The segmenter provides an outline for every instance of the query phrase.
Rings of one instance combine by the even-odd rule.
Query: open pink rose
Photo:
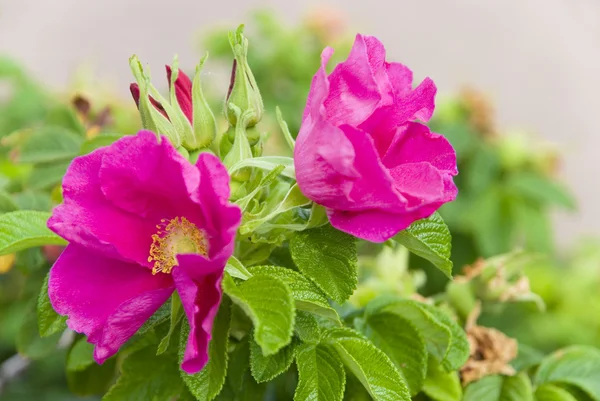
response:
[[[75,331],[87,334],[89,342],[95,345],[94,357],[99,364],[114,354],[177,289],[190,325],[190,332],[182,366],[187,373],[196,373],[206,364],[213,322],[221,300],[221,280],[226,262],[233,252],[235,234],[241,218],[240,208],[229,203],[229,178],[225,168],[215,156],[203,152],[194,166],[180,155],[166,138],[159,141],[153,132],[141,131],[135,136],[126,136],[113,144],[76,159],[72,162],[63,180],[64,203],[56,207],[48,223],[50,229],[70,242],[50,271],[49,284],[49,297],[54,308],[59,314],[68,316],[67,325]]]
[[[326,74],[325,67],[333,51],[330,47],[323,50],[321,67],[313,78],[301,127],[296,143],[294,158],[298,186],[308,198],[327,208],[329,220],[334,227],[360,238],[376,242],[385,241],[415,221],[429,216],[443,204],[455,199],[457,190],[452,177],[457,174],[455,151],[447,140],[414,120],[428,121],[433,112],[436,87],[428,77],[413,90],[411,70],[402,64],[385,62],[385,48],[376,38],[358,34],[347,61],[338,64],[330,75]]]

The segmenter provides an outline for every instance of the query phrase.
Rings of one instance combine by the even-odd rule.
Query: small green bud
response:
[[[233,64],[230,84],[228,93],[226,99],[224,112],[230,124],[236,127],[239,116],[236,112],[236,108],[240,110],[242,114],[248,111],[252,111],[252,117],[246,121],[247,127],[252,127],[258,123],[262,118],[264,111],[264,105],[256,82],[247,61],[248,47],[248,40],[243,35],[243,24],[234,32],[230,32],[229,37],[229,41],[235,58]]]
[[[202,68],[209,54],[206,54],[200,61],[197,67],[193,81],[192,91],[193,119],[194,143],[189,145],[195,148],[205,148],[209,146],[215,138],[217,133],[217,125],[213,114],[207,101],[204,96],[201,85],[201,74]]]

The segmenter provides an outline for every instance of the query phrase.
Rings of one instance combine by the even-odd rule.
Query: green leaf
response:
[[[413,223],[405,230],[399,232],[393,239],[407,248],[413,253],[429,261],[442,271],[447,277],[452,278],[452,261],[450,260],[451,250],[451,235],[447,226],[440,215],[436,212],[428,218],[419,220]]]
[[[263,224],[279,215],[298,207],[304,206],[308,205],[311,201],[303,195],[297,184],[293,184],[283,199],[276,205],[272,208],[265,208],[266,214],[257,216],[248,221],[244,221],[239,230],[241,235],[246,235],[251,233]]]
[[[284,170],[280,173],[284,176],[290,178],[295,179],[294,161],[291,157],[277,156],[263,156],[261,157],[251,158],[240,161],[227,170],[231,174],[245,167],[254,167],[265,170],[271,171],[281,165],[285,166]]]
[[[244,213],[252,200],[262,189],[269,186],[277,180],[277,178],[281,173],[286,166],[280,165],[271,170],[267,175],[265,175],[251,192],[241,198],[236,200],[235,202],[240,208]]]
[[[534,201],[546,204],[554,204],[572,210],[576,208],[576,202],[572,195],[560,184],[546,177],[529,172],[517,174],[512,176],[507,183],[509,190],[525,196]]]
[[[518,353],[517,357],[510,362],[511,366],[517,371],[525,370],[539,364],[544,358],[545,354],[528,345],[519,342],[518,347]]]
[[[280,127],[285,140],[291,150],[293,151],[295,147],[295,141],[289,130],[289,128],[287,124],[283,118],[281,111],[279,107],[276,107],[276,115],[278,123]]]
[[[169,331],[161,341],[158,346],[157,355],[164,353],[170,345],[171,338],[177,326],[183,317],[184,313],[180,297],[177,293],[174,293],[171,298],[171,303],[170,326]]]
[[[181,370],[181,376],[190,392],[200,401],[209,401],[214,399],[220,392],[224,384],[227,371],[228,357],[227,353],[229,333],[231,318],[231,303],[225,296],[219,308],[217,315],[213,324],[212,339],[209,345],[209,360],[206,366],[198,373],[190,375]],[[182,362],[188,339],[190,328],[186,318],[184,320],[181,331],[179,349],[179,357],[180,363]]]
[[[101,365],[94,363],[81,370],[67,370],[66,375],[67,383],[70,391],[77,395],[84,396],[105,394],[110,385],[114,382],[116,363],[116,359],[110,359]]]
[[[332,347],[325,344],[312,345],[304,344],[297,348],[296,353],[296,362],[298,370],[299,379],[294,396],[294,401],[302,401],[306,400],[317,401],[341,401],[343,398],[346,377],[343,364],[336,352]]]
[[[13,199],[8,193],[1,191],[0,192],[0,213],[6,213],[15,211],[19,209],[18,205],[16,203]]]
[[[276,266],[257,266],[250,269],[253,274],[263,274],[278,278],[288,285],[295,300],[296,309],[299,310],[313,313],[333,320],[339,323],[339,314],[330,306],[326,296],[316,285],[301,274],[293,270],[287,268]]]
[[[225,292],[235,303],[241,307],[254,324],[254,338],[261,347],[264,355],[272,355],[285,346],[290,343],[294,324],[294,315],[295,311],[294,302],[290,288],[280,279],[262,274],[258,274],[237,285],[229,275],[225,275],[222,285]]]
[[[121,134],[102,133],[90,139],[88,139],[82,143],[78,154],[84,155],[90,153],[95,150],[102,147],[108,146],[125,136]]]
[[[45,126],[34,132],[22,146],[19,153],[19,161],[25,163],[43,163],[64,160],[69,160],[79,155],[81,144],[83,140],[80,136],[65,128],[56,126]]]
[[[357,285],[357,251],[355,238],[328,225],[296,233],[292,238],[289,245],[290,252],[294,262],[302,273],[309,278],[331,298],[340,304],[344,303],[354,291]]]
[[[293,341],[285,347],[280,350],[275,354],[268,356],[264,356],[260,347],[254,340],[250,340],[250,366],[253,378],[259,383],[270,381],[284,372],[290,367],[294,357],[295,342]]]
[[[233,277],[241,279],[246,280],[252,276],[252,275],[240,261],[235,257],[231,256],[227,262],[225,269],[227,273]]]
[[[534,379],[535,385],[540,385],[548,383],[559,384],[565,384],[577,387],[582,390],[595,400],[600,400],[600,350],[587,346],[572,346],[568,348],[560,350],[545,359],[539,366]]]
[[[321,330],[318,322],[314,315],[309,313],[298,310],[296,313],[295,326],[294,328],[296,333],[302,342],[315,344],[319,342],[321,337]]]
[[[367,316],[378,313],[393,313],[411,322],[421,333],[427,346],[427,350],[446,371],[457,370],[465,363],[469,355],[469,344],[463,329],[443,311],[436,307],[413,300],[383,297],[370,303],[367,308]]]
[[[536,389],[535,394],[535,401],[578,401],[573,395],[566,390],[562,388],[555,385],[549,384],[544,384]]]
[[[56,349],[56,345],[62,334],[58,332],[43,338],[39,334],[36,314],[33,309],[27,311],[27,314],[19,330],[16,342],[17,351],[22,355],[34,360],[41,359],[49,354]]]
[[[96,363],[93,357],[94,344],[88,343],[86,337],[80,337],[74,344],[70,350],[68,354],[67,359],[66,369],[70,371],[80,371],[95,363]]]
[[[49,163],[37,164],[33,169],[27,181],[27,186],[35,190],[44,190],[49,189],[61,182],[70,164],[70,161],[59,161]]]
[[[66,241],[55,234],[47,228],[46,223],[51,214],[49,213],[34,211],[17,211],[0,215],[0,255],[9,254],[29,248],[34,247],[51,244],[58,245],[65,245]]]
[[[450,372],[443,372],[434,361],[430,361],[427,368],[427,376],[424,382],[422,391],[434,401],[461,401],[463,396],[462,388],[458,374],[454,371]]]
[[[157,326],[162,323],[166,322],[170,318],[171,310],[171,300],[169,299],[144,323],[136,333],[136,335],[143,335],[153,330]]]
[[[37,308],[37,313],[38,329],[41,337],[47,337],[55,333],[64,331],[67,328],[66,323],[67,317],[65,316],[58,315],[53,308],[50,302],[48,294],[48,283],[49,275],[46,276],[38,297]]]
[[[413,395],[419,392],[425,379],[427,371],[427,350],[425,342],[421,333],[407,320],[393,313],[387,312],[366,315],[366,334],[373,344],[386,353],[402,374],[408,386],[410,391]]]
[[[123,362],[121,368],[121,375],[114,386],[103,396],[102,401],[163,401],[171,399],[179,395],[184,387],[182,380],[179,376],[177,358],[171,354],[164,354],[157,356],[153,347],[146,347],[128,356]]]
[[[533,401],[533,396],[531,383],[527,375],[523,374],[508,377],[496,375],[492,376],[487,376],[476,382],[470,384],[466,389],[464,396],[463,401]]]
[[[411,401],[411,396],[403,378],[387,355],[362,336],[350,329],[344,328],[328,330],[323,339],[335,349],[345,365],[361,382],[375,401]]]
[[[52,206],[50,196],[46,193],[39,191],[26,190],[26,191],[21,192],[14,195],[14,199],[19,209],[24,210],[29,210],[42,211],[46,212],[50,210]]]

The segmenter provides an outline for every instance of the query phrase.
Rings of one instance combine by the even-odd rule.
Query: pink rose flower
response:
[[[447,140],[414,120],[428,121],[433,112],[436,88],[432,80],[427,78],[416,88],[412,89],[412,72],[403,64],[385,62],[385,48],[376,38],[358,34],[347,60],[337,65],[330,75],[326,74],[325,67],[334,50],[327,48],[322,52],[322,65],[313,78],[294,154],[297,183],[306,197],[326,207],[331,224],[339,230],[370,241],[383,242],[409,226],[412,222],[429,216],[443,204],[455,199],[457,190],[452,177],[457,174],[455,151]]]
[[[202,152],[195,166],[180,155],[167,139],[159,140],[151,131],[140,131],[137,135],[124,137],[113,144],[76,159],[72,162],[63,180],[64,203],[56,207],[48,223],[50,229],[70,242],[50,271],[49,284],[49,299],[57,313],[69,316],[67,324],[73,330],[87,335],[89,342],[95,345],[94,358],[99,364],[112,356],[177,289],[190,325],[190,333],[181,368],[189,373],[199,372],[207,362],[213,321],[221,300],[222,293],[220,284],[226,262],[233,252],[235,234],[241,218],[241,209],[229,203],[229,178],[225,168],[215,156]]]

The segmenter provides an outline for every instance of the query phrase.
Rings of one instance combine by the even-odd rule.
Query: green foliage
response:
[[[259,383],[270,381],[286,371],[290,366],[294,357],[295,347],[295,343],[293,342],[281,349],[275,354],[268,356],[263,355],[262,349],[255,341],[251,340],[250,343],[250,366],[253,378]]]
[[[399,372],[384,352],[376,348],[373,344],[357,333],[349,329],[343,328],[330,330],[324,334],[324,341],[334,349],[348,370],[352,372],[360,381],[375,401],[391,401],[410,400],[410,395],[407,385]]]
[[[290,343],[293,327],[295,310],[293,297],[289,286],[279,278],[263,274],[258,274],[237,285],[232,278],[226,275],[223,281],[223,288],[233,301],[243,309],[254,324],[254,338],[261,348],[265,356],[272,355],[285,346]]]
[[[38,297],[37,308],[37,315],[38,329],[41,337],[47,337],[53,334],[66,330],[66,323],[67,317],[58,315],[53,309],[48,296],[48,276],[46,276]]]
[[[295,357],[298,369],[299,379],[298,383],[294,396],[295,401],[305,400],[326,401],[342,401],[345,385],[346,377],[343,364],[332,347],[325,344],[310,345],[306,344],[297,348]]]
[[[290,241],[290,251],[295,264],[302,273],[308,277],[325,293],[335,301],[341,304],[348,299],[356,287],[357,283],[357,252],[354,237],[339,231],[328,225],[296,233]]]
[[[437,267],[449,277],[452,275],[452,262],[450,261],[451,247],[451,233],[441,217],[438,213],[435,213],[427,219],[422,219],[415,222],[405,230],[398,233],[394,238],[394,240],[406,247],[412,252],[421,257],[428,260]]]
[[[577,346],[558,351],[549,357],[542,361],[537,370],[535,377],[535,383],[538,385],[549,384],[568,385],[576,387],[584,392],[594,400],[600,400],[600,350],[591,347]]]
[[[466,389],[463,400],[466,401],[534,401],[531,382],[527,376],[523,374],[515,376],[501,376],[497,375],[491,376],[487,376],[480,380],[469,385]]]
[[[52,232],[46,227],[46,223],[50,215],[46,213],[34,211],[14,211],[16,212],[6,213],[0,216],[0,254],[7,254],[33,247],[52,244],[57,245],[65,245],[66,241]]]
[[[453,371],[449,372],[445,372],[437,366],[433,360],[429,362],[427,372],[427,376],[424,381],[422,391],[434,401],[461,401],[463,396],[462,388],[458,374]]]

